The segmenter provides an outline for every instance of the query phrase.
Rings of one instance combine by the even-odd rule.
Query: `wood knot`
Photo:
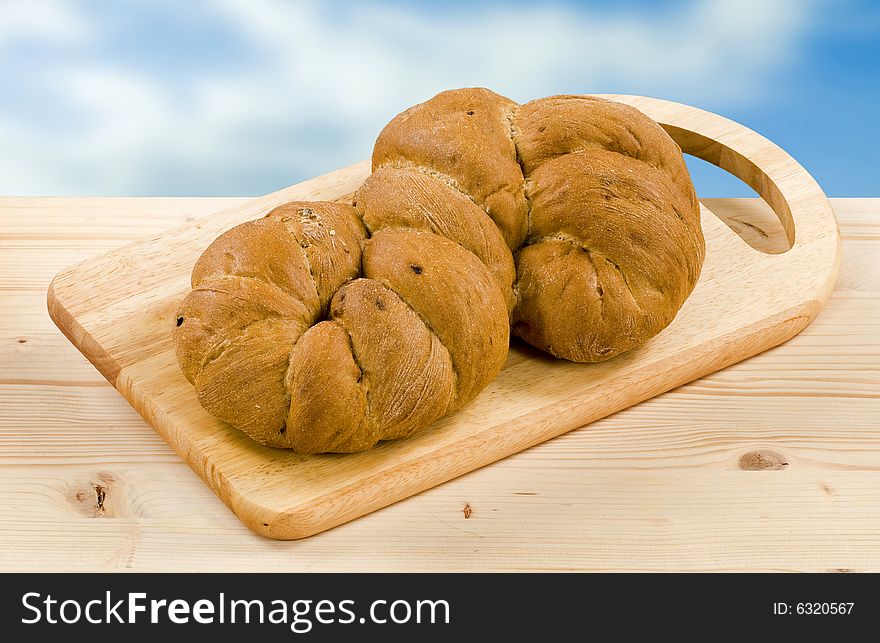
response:
[[[104,511],[104,503],[106,496],[106,489],[103,485],[95,484],[94,486],[96,497],[96,509],[102,512]]]
[[[743,454],[739,460],[740,469],[753,471],[772,470],[779,470],[789,465],[788,461],[780,453],[770,450],[757,450]]]
[[[464,507],[462,509],[463,514],[465,519],[469,519],[473,513],[472,509],[468,503],[465,503]]]
[[[111,472],[99,472],[92,479],[70,486],[67,496],[70,502],[79,513],[89,518],[106,517],[117,517],[125,513],[124,503],[119,498],[111,502],[111,498],[120,493],[119,479]]]

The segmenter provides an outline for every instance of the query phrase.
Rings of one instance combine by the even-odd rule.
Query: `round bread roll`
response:
[[[530,205],[527,241],[516,253],[518,300],[512,332],[526,341],[558,357],[580,362],[603,361],[646,342],[669,324],[697,282],[705,252],[698,201],[680,150],[663,128],[633,107],[597,98],[578,96],[556,96],[527,103],[518,110],[515,121],[517,150],[524,174],[526,196]]]
[[[291,202],[224,233],[199,257],[192,274],[192,288],[176,315],[173,337],[179,363],[205,409],[263,444],[309,453],[363,451],[381,441],[409,436],[471,400],[496,376],[506,357],[511,332],[555,356],[579,362],[602,361],[641,344],[668,325],[697,282],[704,253],[697,201],[680,150],[659,125],[634,108],[595,98],[563,95],[519,105],[484,88],[445,92],[400,114],[383,129],[373,150],[373,172],[356,194],[353,206],[324,202]]]

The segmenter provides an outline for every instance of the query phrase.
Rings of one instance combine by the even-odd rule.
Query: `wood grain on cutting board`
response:
[[[747,181],[774,207],[791,248],[775,256],[755,251],[709,212],[703,216],[708,255],[697,287],[671,326],[641,348],[600,365],[568,364],[516,343],[501,373],[474,402],[409,439],[385,443],[367,452],[350,455],[303,456],[261,446],[204,412],[177,365],[169,333],[177,306],[189,288],[189,272],[198,255],[220,232],[291,199],[347,200],[369,171],[363,162],[77,265],[57,275],[49,292],[49,309],[58,326],[251,529],[274,538],[300,538],[333,527],[561,434],[762,351],[792,337],[816,316],[836,279],[840,243],[834,216],[821,190],[804,170],[780,149],[745,128],[713,114],[673,103],[637,97],[618,97],[640,107],[665,126],[685,150],[716,163]]]

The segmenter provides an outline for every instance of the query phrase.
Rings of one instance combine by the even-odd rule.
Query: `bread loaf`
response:
[[[387,125],[375,142],[372,173],[357,193],[352,206],[327,202],[289,203],[224,233],[201,255],[192,272],[192,289],[177,312],[173,337],[180,366],[207,410],[262,443],[306,453],[362,451],[383,440],[405,437],[469,402],[497,375],[507,354],[510,332],[558,357],[580,362],[603,361],[643,343],[669,324],[697,282],[704,254],[699,208],[680,150],[659,125],[634,108],[597,98],[562,95],[519,105],[484,88],[445,92],[400,114]]]

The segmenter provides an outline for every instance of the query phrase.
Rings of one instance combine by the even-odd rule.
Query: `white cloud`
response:
[[[38,121],[10,125],[0,110],[0,193],[258,193],[368,156],[374,136],[392,114],[445,88],[483,84],[520,101],[557,92],[623,91],[660,95],[706,105],[754,100],[772,88],[775,73],[791,61],[811,22],[812,3],[701,0],[645,15],[567,7],[457,5],[454,12],[359,4],[328,7],[324,2],[302,2],[213,0],[209,11],[224,20],[250,48],[256,62],[230,69],[214,68],[184,79],[157,77],[105,58],[84,57],[46,69],[41,80],[72,114],[81,116],[78,126],[46,136]],[[9,13],[28,37],[60,40],[81,38],[90,17],[83,6],[75,14],[66,3],[52,2],[55,17],[37,19],[21,9]],[[12,32],[0,26],[0,43]],[[169,2],[167,12],[184,11]]]
[[[33,40],[62,44],[82,42],[93,33],[91,29],[69,2],[62,0],[42,0],[38,3],[5,1],[0,6],[0,48],[16,41]]]

